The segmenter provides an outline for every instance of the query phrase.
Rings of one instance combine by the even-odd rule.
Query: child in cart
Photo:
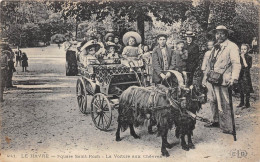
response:
[[[122,64],[125,64],[126,66],[130,66],[129,63],[131,62],[135,67],[139,67],[143,66],[143,62],[141,58],[142,51],[141,46],[141,40],[142,40],[140,35],[136,32],[128,32],[124,34],[123,38],[123,42],[126,46],[123,50],[122,55],[123,59]]]
[[[106,50],[106,56],[105,54],[104,59],[118,59],[119,57],[118,53],[116,52],[118,47],[116,44],[111,42],[112,43],[107,43]]]
[[[81,50],[80,57],[80,61],[85,67],[91,64],[98,64],[101,62],[99,62],[97,57],[95,55],[98,50],[99,50],[100,46],[100,45],[96,43],[92,40],[90,41],[89,41],[81,47],[80,52]]]

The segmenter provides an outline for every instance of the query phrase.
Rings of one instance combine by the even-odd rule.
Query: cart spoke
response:
[[[100,107],[101,107],[101,99],[99,94],[98,97],[100,99],[98,99]]]
[[[108,117],[109,120],[111,118],[104,113],[104,115]]]
[[[95,103],[96,103],[99,108],[100,106],[100,105],[97,98],[96,98],[94,102]]]
[[[102,115],[99,115],[99,118],[98,125],[99,127],[101,116]]]
[[[103,107],[103,111],[109,111],[109,109],[105,109],[109,107],[108,106],[107,104]]]
[[[107,126],[108,124],[105,118],[105,115],[103,115],[104,119],[106,123]]]
[[[100,109],[98,106],[93,103],[93,105],[96,109],[96,110]]]
[[[96,119],[99,115],[99,114],[94,118],[95,121]]]
[[[103,109],[104,98],[102,98],[101,105],[101,109]]]
[[[104,125],[103,116],[101,116],[102,118],[102,127],[104,130]]]

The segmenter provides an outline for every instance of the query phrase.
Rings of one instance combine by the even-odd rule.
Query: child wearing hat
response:
[[[105,44],[106,46],[111,43],[115,43],[113,42],[114,36],[114,34],[112,33],[107,33],[105,36]]]
[[[106,53],[107,53],[104,57],[104,59],[118,59],[119,57],[118,52],[117,54],[116,49],[119,47],[114,43],[109,43],[106,47]]]
[[[97,58],[98,57],[95,57],[96,52],[100,49],[100,45],[96,43],[92,40],[88,42],[81,48],[80,52],[81,50],[80,57],[80,61],[85,67],[89,65],[90,64],[99,64],[99,62]]]
[[[138,58],[140,54],[140,50],[139,50],[138,46],[141,42],[141,36],[136,32],[127,32],[123,37],[123,41],[126,46],[123,50],[122,55],[122,57],[127,58]]]

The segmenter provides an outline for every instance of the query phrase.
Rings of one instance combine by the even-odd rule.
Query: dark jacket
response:
[[[174,53],[172,57],[172,63],[174,67],[174,70],[176,70],[180,72],[185,71],[186,71],[186,67],[187,55],[188,54],[187,50],[180,51],[176,50],[174,50]]]
[[[186,71],[191,73],[188,74],[188,83],[186,84],[190,85],[192,84],[195,71],[197,70],[195,69],[198,69],[200,61],[200,59],[199,46],[193,42],[189,45],[187,45],[188,57],[186,63]]]
[[[186,64],[186,70],[189,72],[194,73],[196,69],[199,65],[200,60],[198,59],[200,58],[199,47],[198,45],[192,42],[190,45],[187,45],[188,56]]]
[[[153,83],[160,83],[162,78],[160,76],[161,72],[162,74],[164,70],[164,67],[163,58],[161,50],[159,46],[158,46],[154,48],[152,55],[152,60],[153,76]],[[168,70],[172,70],[174,69],[174,65],[172,63],[173,50],[166,46],[166,52],[168,57],[167,61],[168,59],[168,68],[169,66]]]
[[[22,54],[21,58],[22,62],[22,67],[28,67],[28,58],[26,54]]]
[[[239,90],[240,92],[245,94],[248,93],[252,93],[254,92],[253,89],[251,80],[250,69],[252,66],[252,57],[247,54],[245,54],[245,59],[248,66],[246,67],[245,67],[242,59],[240,55],[240,59],[241,65],[242,66],[239,77],[238,81],[239,83]]]

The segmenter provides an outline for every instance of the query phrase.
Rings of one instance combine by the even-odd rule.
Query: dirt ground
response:
[[[29,60],[29,72],[22,72],[21,67],[17,67],[17,72],[14,73],[14,84],[17,88],[8,89],[4,94],[5,101],[1,104],[1,148],[0,161],[101,161],[130,161],[134,160],[143,161],[163,161],[167,160],[196,161],[260,161],[259,130],[259,107],[252,98],[252,107],[248,109],[235,109],[235,117],[237,132],[237,141],[234,142],[232,135],[223,134],[219,128],[205,128],[203,123],[198,121],[194,132],[193,141],[196,147],[194,150],[186,151],[182,150],[180,144],[168,150],[170,154],[169,158],[161,157],[160,149],[161,143],[161,139],[155,135],[149,135],[146,128],[137,128],[137,134],[141,135],[141,139],[134,139],[129,133],[129,129],[125,132],[121,133],[122,141],[118,142],[115,141],[115,136],[117,120],[117,112],[113,109],[113,120],[109,132],[101,131],[94,126],[90,114],[83,115],[79,110],[76,99],[76,86],[77,76],[69,77],[65,75],[65,53],[62,49],[58,49],[57,45],[52,45],[45,48],[33,48],[21,49],[27,53]],[[205,117],[210,118],[211,115],[209,105],[205,104],[199,115]],[[174,135],[174,127],[169,133],[169,142],[180,142]],[[238,98],[233,97],[234,105],[238,105]]]

